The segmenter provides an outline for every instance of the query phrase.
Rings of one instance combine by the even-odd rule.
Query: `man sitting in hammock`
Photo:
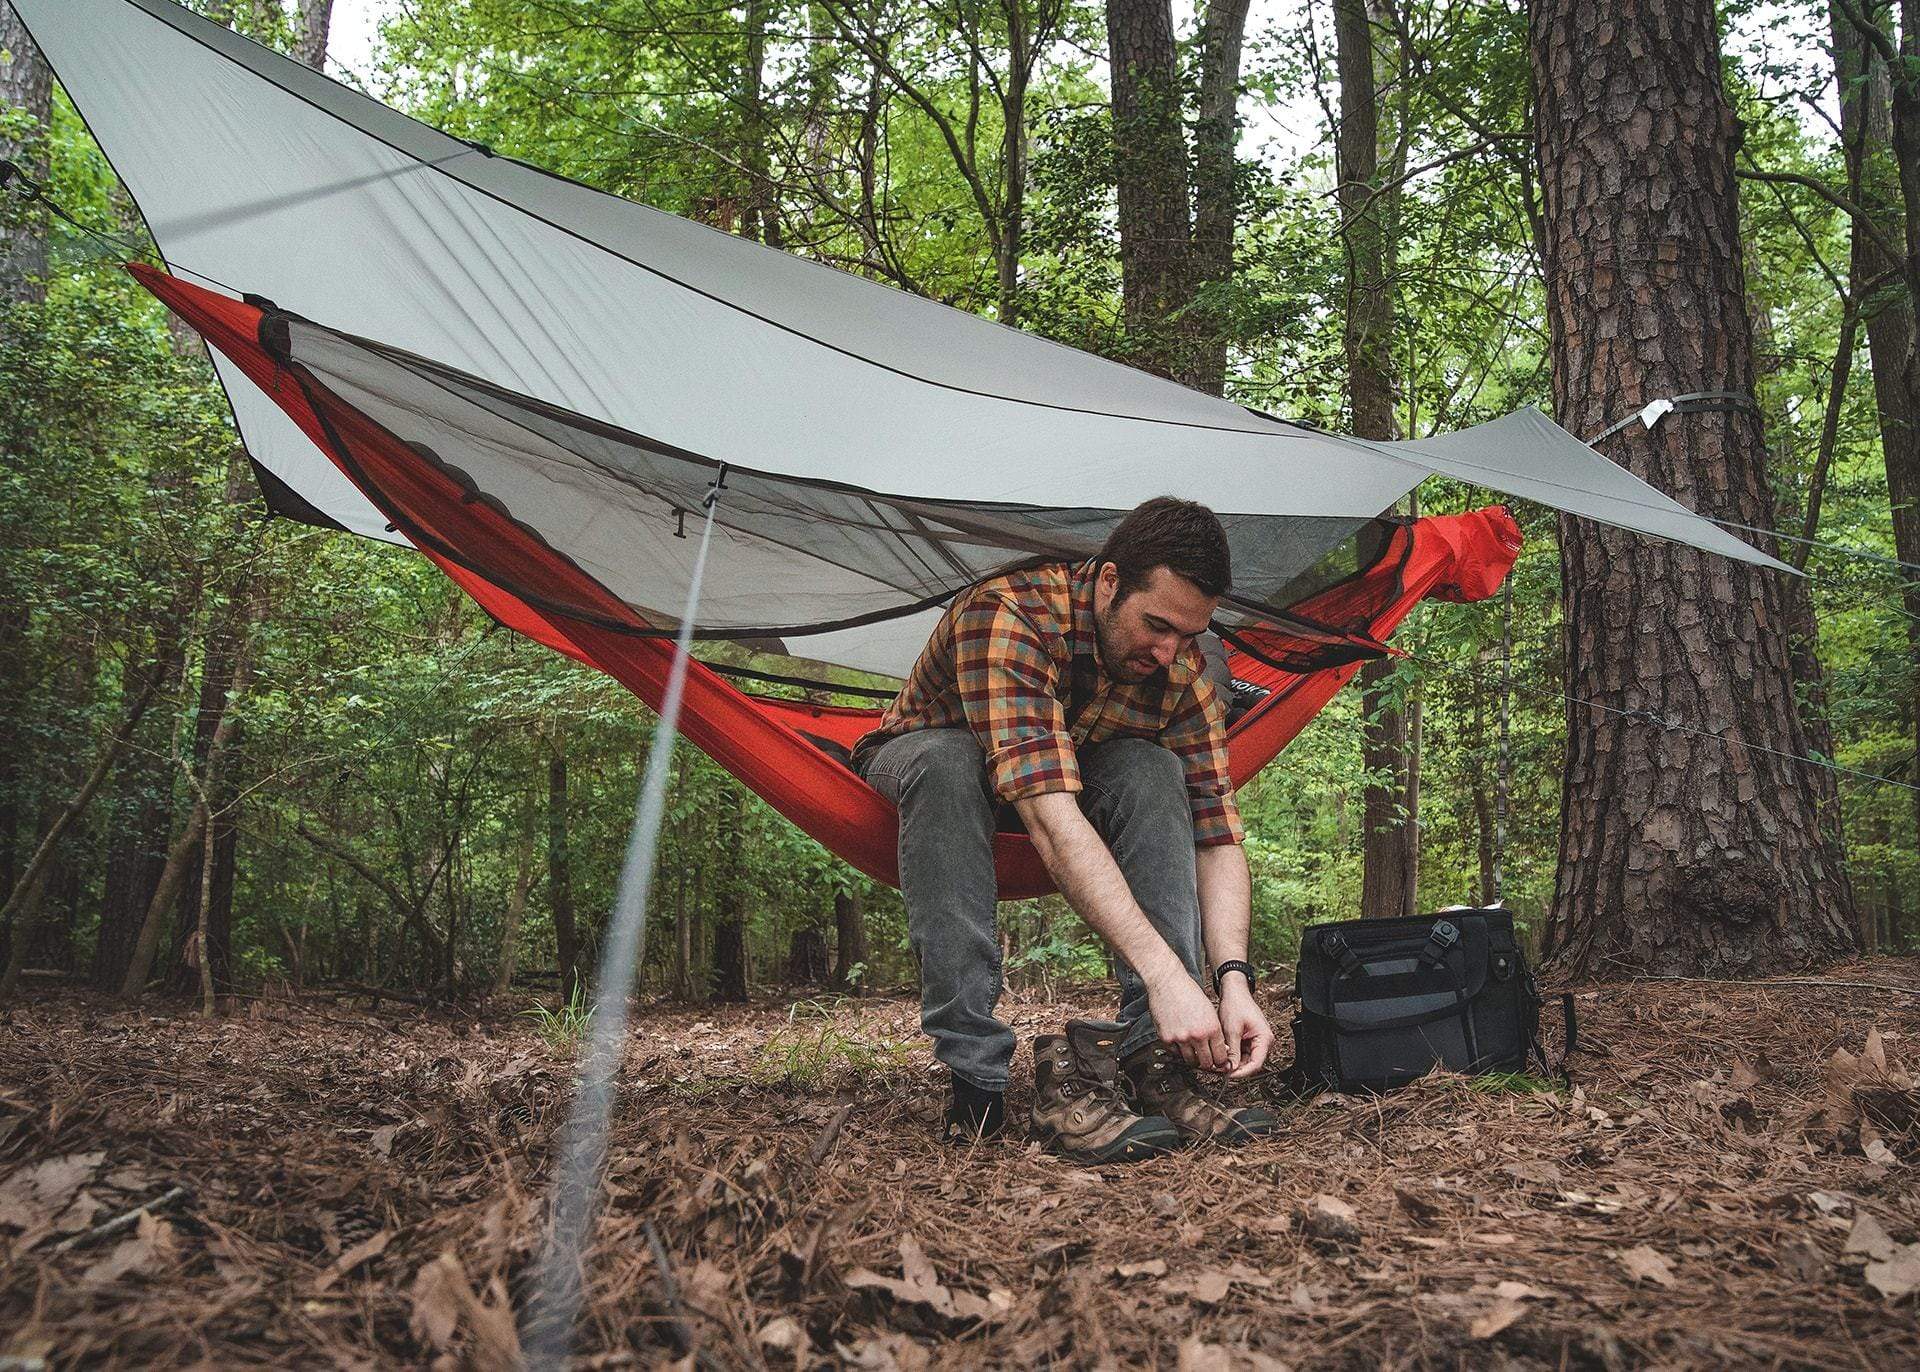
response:
[[[993,848],[997,812],[1015,811],[1058,887],[1081,918],[1111,945],[1121,969],[1118,1022],[1069,1021],[1065,1033],[1035,1039],[1034,1133],[1056,1152],[1083,1162],[1131,1161],[1204,1139],[1236,1144],[1277,1127],[1270,1111],[1219,1107],[1196,1089],[1192,1068],[1244,1078],[1262,1067],[1274,1034],[1254,999],[1248,952],[1250,882],[1228,770],[1224,704],[1206,673],[1199,641],[1230,582],[1230,550],[1219,520],[1203,506],[1163,496],[1131,511],[1092,560],[1003,574],[962,592],[943,617],[880,725],[854,748],[854,768],[900,810],[898,869],[922,981],[922,1024],[953,1077],[945,1137],[962,1142],[1000,1132],[1015,1035],[994,1013],[1002,985]]]

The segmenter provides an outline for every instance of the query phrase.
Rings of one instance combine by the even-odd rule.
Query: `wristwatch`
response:
[[[1237,971],[1243,974],[1250,992],[1255,988],[1257,979],[1254,967],[1249,962],[1238,960],[1230,960],[1220,964],[1215,968],[1213,976],[1216,998],[1222,993],[1222,984],[1225,973]]]

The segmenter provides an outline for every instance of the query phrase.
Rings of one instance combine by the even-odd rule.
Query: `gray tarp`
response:
[[[13,0],[18,11],[141,209],[172,269],[234,293],[251,292],[326,326],[436,361],[506,390],[713,460],[882,494],[1068,511],[1119,510],[1163,492],[1200,500],[1227,515],[1284,519],[1320,552],[1434,472],[1752,562],[1779,564],[1677,504],[1529,409],[1457,434],[1399,444],[1367,443],[1278,423],[1155,377],[586,188],[459,142],[164,0]],[[315,508],[355,531],[386,538],[385,521],[278,409],[227,364],[220,366],[250,453]],[[925,634],[925,614],[809,639],[806,656],[899,672]],[[622,572],[635,605],[678,604],[680,567],[637,556]],[[818,557],[766,546],[754,568],[760,593],[821,575]],[[856,569],[834,593],[867,604],[897,589]],[[593,531],[607,549],[624,545],[611,507]],[[755,620],[721,596],[717,622]]]

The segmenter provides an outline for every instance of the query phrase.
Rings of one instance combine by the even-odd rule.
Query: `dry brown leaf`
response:
[[[86,1270],[80,1279],[85,1286],[107,1285],[127,1275],[149,1275],[162,1266],[171,1255],[175,1246],[173,1230],[166,1222],[145,1211],[138,1218],[135,1234],[121,1242],[104,1257]]]
[[[1490,1339],[1516,1322],[1525,1312],[1525,1305],[1517,1299],[1501,1298],[1471,1322],[1469,1330],[1470,1336],[1477,1340]]]
[[[443,1253],[420,1268],[410,1292],[412,1307],[409,1324],[414,1335],[436,1349],[444,1350],[448,1347],[458,1326],[462,1305],[461,1293],[467,1289],[466,1279],[457,1259],[450,1253]]]
[[[393,1237],[392,1231],[382,1230],[349,1248],[315,1281],[313,1289],[315,1295],[323,1294],[343,1276],[360,1264],[382,1254]]]
[[[1176,1372],[1291,1372],[1290,1365],[1279,1359],[1256,1350],[1206,1343],[1197,1335],[1191,1335],[1181,1343],[1177,1355]]]
[[[861,1372],[922,1372],[931,1362],[929,1352],[904,1334],[890,1333],[835,1346],[845,1366]]]
[[[1843,1251],[1850,1254],[1863,1254],[1873,1261],[1887,1261],[1895,1255],[1899,1247],[1871,1213],[1862,1210],[1858,1214]]]
[[[55,1221],[69,1208],[80,1186],[89,1179],[105,1157],[104,1151],[66,1155],[16,1170],[4,1183],[0,1183],[0,1226],[24,1231],[26,1235],[16,1248],[19,1252],[57,1231]]]
[[[798,1359],[810,1354],[810,1343],[805,1331],[798,1321],[790,1316],[779,1316],[762,1326],[756,1336],[757,1341],[764,1347],[792,1354]]]
[[[1650,1281],[1664,1287],[1671,1287],[1676,1284],[1672,1267],[1668,1259],[1648,1245],[1640,1245],[1618,1254],[1619,1261],[1631,1277],[1637,1281]]]
[[[1170,1294],[1187,1296],[1197,1302],[1209,1305],[1217,1304],[1225,1300],[1232,1286],[1231,1278],[1225,1273],[1217,1270],[1210,1270],[1168,1280],[1162,1287]]]
[[[1142,1262],[1122,1264],[1115,1267],[1115,1274],[1122,1278],[1151,1277],[1165,1277],[1169,1267],[1164,1259],[1156,1258]]]
[[[1869,1262],[1864,1271],[1865,1280],[1885,1297],[1895,1300],[1911,1295],[1920,1290],[1920,1243],[1906,1245],[1899,1249],[1885,1262]]]
[[[1507,1280],[1496,1284],[1495,1295],[1502,1300],[1522,1301],[1530,1299],[1540,1300],[1551,1299],[1552,1293],[1517,1281]]]

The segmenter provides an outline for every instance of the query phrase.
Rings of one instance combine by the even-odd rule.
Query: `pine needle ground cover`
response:
[[[593,1247],[579,1367],[1594,1367],[1893,1367],[1920,1364],[1920,964],[1885,959],[1829,970],[1825,985],[1640,983],[1586,992],[1573,1091],[1531,1078],[1431,1079],[1383,1099],[1331,1098],[1288,1107],[1286,1132],[1239,1152],[1208,1151],[1124,1169],[1075,1169],[1014,1138],[956,1155],[930,1139],[942,1099],[906,998],[642,1010],[615,1113],[607,1207]],[[0,1353],[15,1367],[508,1367],[519,1353],[513,1317],[538,1239],[554,1132],[563,1116],[573,1063],[514,1005],[487,1016],[309,1000],[265,1000],[231,1020],[137,1012],[50,991],[0,1017]],[[1024,1037],[1111,1002],[1095,987],[1005,1006]],[[1023,1112],[1031,1062],[1022,1052],[1013,1104]]]

